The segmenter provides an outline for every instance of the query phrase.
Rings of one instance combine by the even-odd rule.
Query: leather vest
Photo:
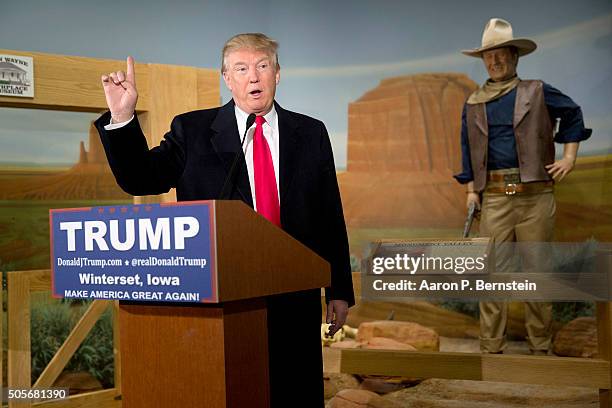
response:
[[[552,180],[544,166],[554,162],[555,155],[553,127],[544,99],[543,82],[536,80],[522,80],[517,87],[513,118],[513,125],[517,151],[521,183]],[[467,104],[466,116],[471,162],[474,178],[474,190],[480,192],[486,187],[487,176],[488,128],[485,103],[471,105]]]

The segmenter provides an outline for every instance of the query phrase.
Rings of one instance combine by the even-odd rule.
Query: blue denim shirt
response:
[[[513,124],[513,119],[516,94],[516,87],[511,92],[499,98],[486,103],[486,107],[488,130],[488,143],[487,170],[493,170],[519,167]],[[589,138],[591,134],[591,129],[585,129],[581,108],[570,98],[544,82],[543,87],[545,101],[553,126],[558,118],[560,125],[553,141],[560,143],[580,142]],[[468,135],[466,119],[466,109],[465,104],[462,115],[461,141],[462,155],[462,172],[453,176],[463,185],[473,180],[473,173],[471,165]]]

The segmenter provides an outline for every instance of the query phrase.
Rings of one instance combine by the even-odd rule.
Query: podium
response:
[[[215,201],[212,205],[211,225],[216,245],[214,278],[217,288],[217,297],[213,303],[182,304],[120,302],[119,308],[122,391],[122,407],[127,408],[171,407],[206,408],[269,407],[268,337],[266,296],[330,286],[330,269],[329,264],[295,239],[266,220],[240,201]]]

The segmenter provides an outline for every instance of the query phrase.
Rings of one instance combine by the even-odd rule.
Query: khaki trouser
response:
[[[534,194],[498,195],[484,193],[480,225],[480,235],[494,238],[496,245],[496,270],[502,272],[512,272],[513,254],[510,247],[504,247],[503,243],[518,242],[548,242],[552,240],[555,210],[555,201],[552,191]],[[495,353],[503,350],[506,346],[507,302],[480,302],[480,347],[483,352]],[[546,351],[550,349],[551,343],[552,308],[551,302],[527,302],[525,309],[525,321],[528,345],[531,350]],[[521,270],[525,271],[541,269],[549,271],[549,254],[533,249],[530,253],[522,253]]]

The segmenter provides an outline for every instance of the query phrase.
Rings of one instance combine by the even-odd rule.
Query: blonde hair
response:
[[[261,33],[241,33],[243,34],[238,34],[229,39],[225,44],[222,51],[222,60],[221,73],[225,72],[227,68],[226,63],[226,57],[232,52],[241,49],[248,49],[265,52],[273,61],[277,70],[280,68],[277,51],[279,46],[278,42]]]

